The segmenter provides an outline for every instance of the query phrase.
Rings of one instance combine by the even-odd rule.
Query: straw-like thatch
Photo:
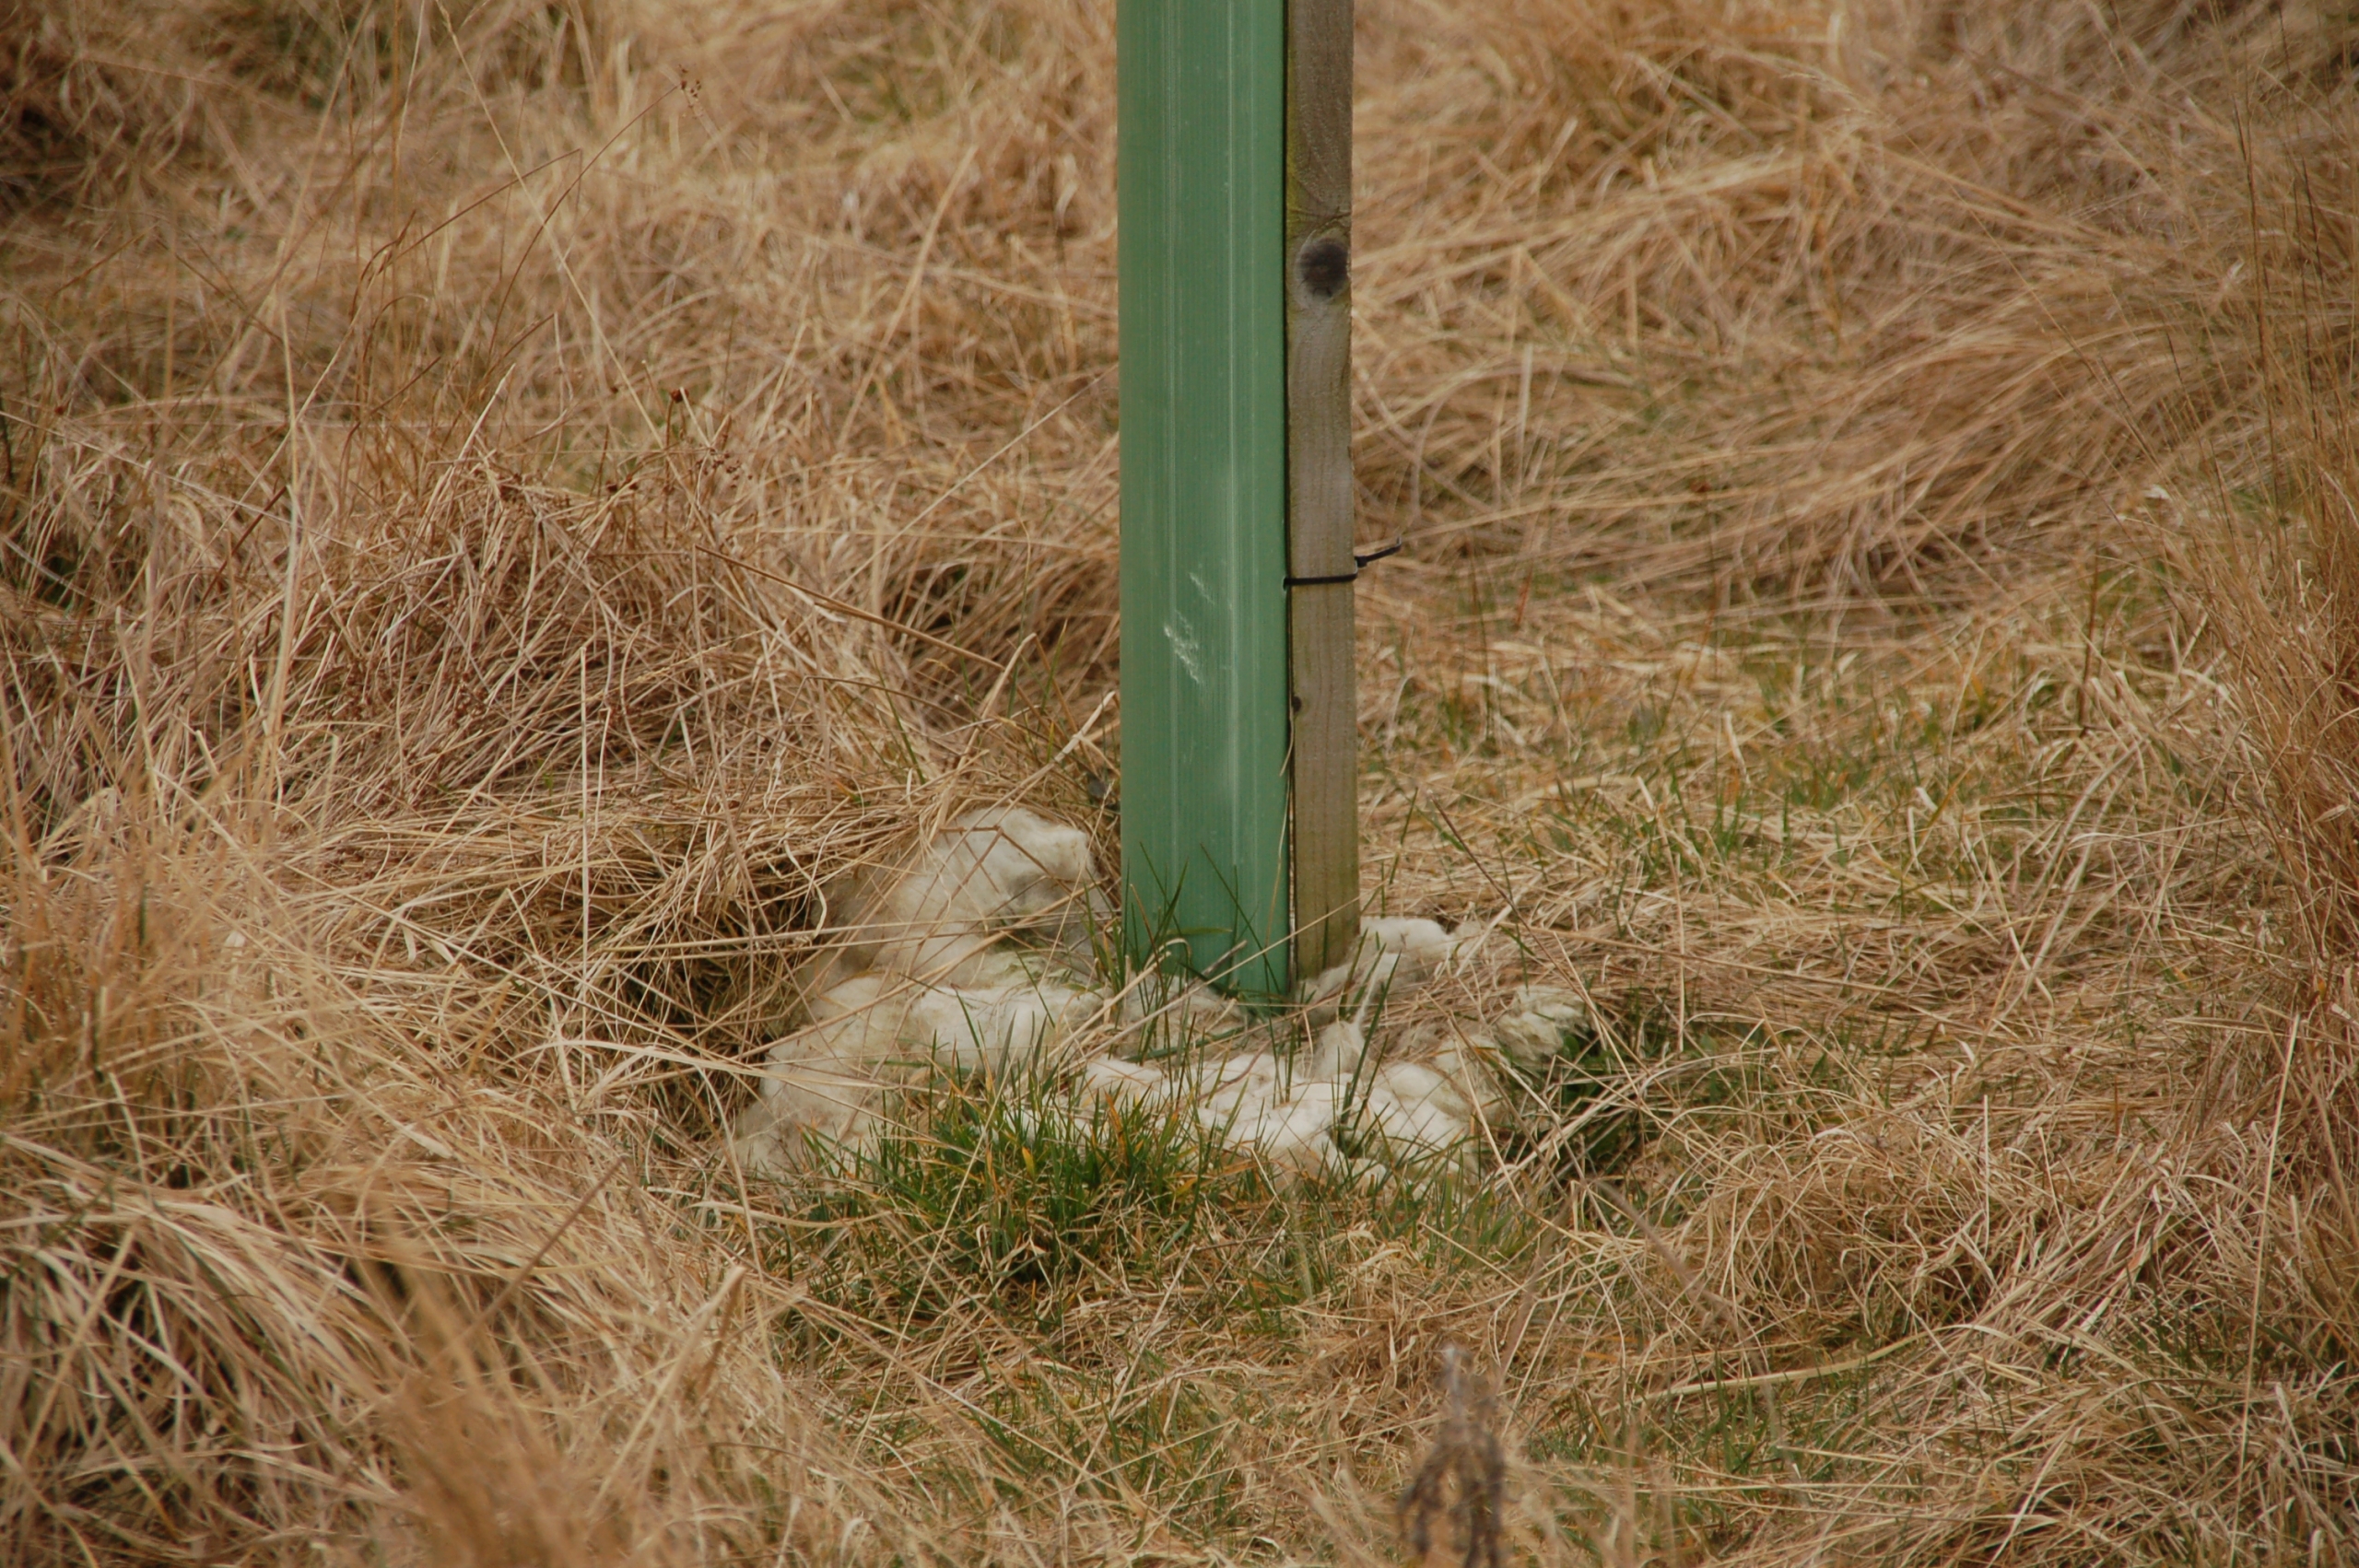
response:
[[[1361,588],[1367,866],[1373,906],[1489,936],[1382,1025],[1436,1053],[1519,997],[1567,997],[1560,1048],[1461,1176],[1290,1188],[1179,1114],[1109,1112],[1053,1075],[916,1084],[866,1153],[777,1181],[748,1177],[724,1138],[864,872],[976,807],[1019,802],[1112,843],[1118,775],[1112,6],[996,4],[29,0],[0,25],[0,1555],[56,1562],[1381,1561],[1403,1480],[1433,1546],[1565,1561],[2340,1561],[2355,1554],[2353,1089],[2353,324],[2359,142],[2346,24],[2331,6],[1367,0],[1361,6],[1355,424],[1366,534],[1409,542]],[[1421,1469],[1442,1343],[1456,1343],[1444,1457]]]

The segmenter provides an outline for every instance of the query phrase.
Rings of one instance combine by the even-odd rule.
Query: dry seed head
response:
[[[1396,1509],[1404,1539],[1419,1563],[1431,1564],[1447,1552],[1451,1537],[1461,1545],[1464,1568],[1501,1568],[1501,1531],[1506,1485],[1505,1459],[1498,1432],[1495,1396],[1487,1379],[1473,1369],[1467,1352],[1454,1342],[1441,1346],[1438,1379],[1443,1394],[1443,1417],[1431,1446],[1402,1495]]]

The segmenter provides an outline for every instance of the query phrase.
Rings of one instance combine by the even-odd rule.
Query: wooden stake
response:
[[[1357,940],[1359,913],[1356,815],[1356,701],[1354,668],[1355,490],[1350,447],[1350,281],[1353,40],[1353,0],[1287,0],[1285,126],[1286,380],[1291,856],[1296,975],[1307,979],[1348,958]]]

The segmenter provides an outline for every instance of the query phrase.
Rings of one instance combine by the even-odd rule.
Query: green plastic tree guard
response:
[[[1286,0],[1121,0],[1118,22],[1121,468],[1121,554],[1124,930],[1132,954],[1168,957],[1177,940],[1186,966],[1244,996],[1275,996],[1288,984],[1288,686],[1285,181]]]

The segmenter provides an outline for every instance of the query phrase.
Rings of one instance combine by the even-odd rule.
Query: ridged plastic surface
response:
[[[1122,825],[1125,937],[1134,954],[1179,936],[1195,970],[1244,995],[1278,993],[1287,982],[1287,687],[1284,0],[1122,0],[1118,17],[1121,260]]]

